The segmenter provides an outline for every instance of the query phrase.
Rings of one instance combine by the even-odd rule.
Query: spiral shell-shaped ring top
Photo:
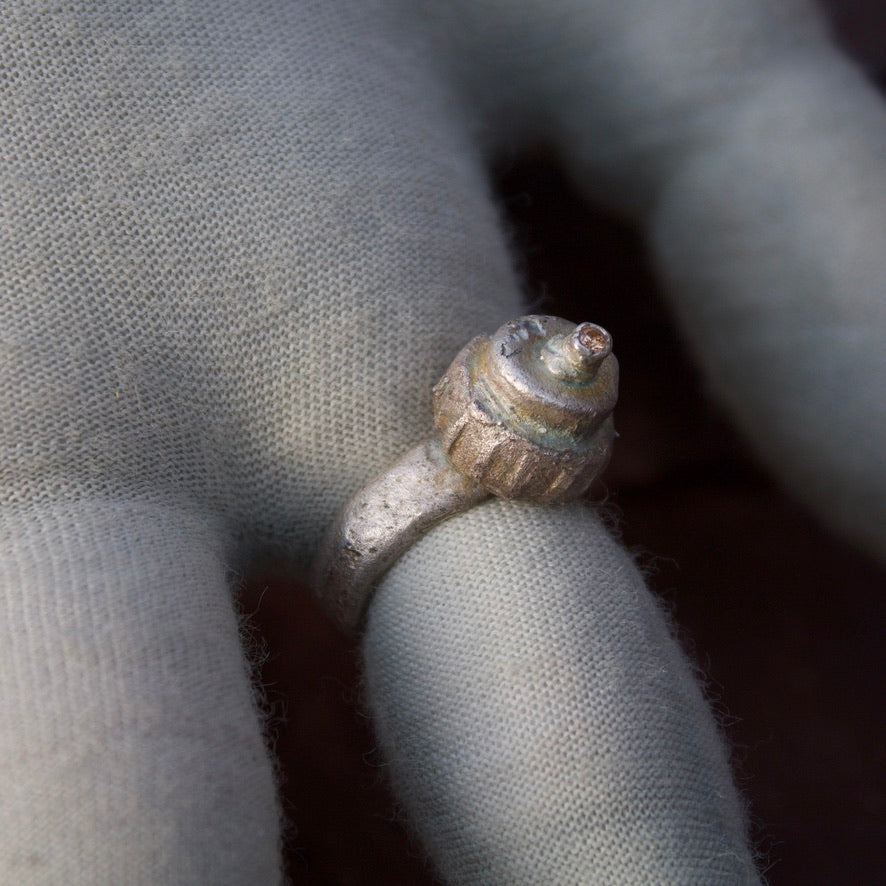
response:
[[[608,463],[615,431],[611,414],[617,398],[618,363],[611,351],[611,338],[603,328],[586,322],[577,326],[559,318],[547,316],[528,316],[509,322],[490,337],[476,337],[459,354],[434,390],[435,422],[444,451],[457,470],[498,496],[553,503],[580,496]]]

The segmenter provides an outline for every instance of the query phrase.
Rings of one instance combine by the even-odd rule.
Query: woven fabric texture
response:
[[[744,811],[733,790],[722,744],[688,665],[634,565],[589,510],[579,505],[551,509],[495,501],[440,526],[412,548],[392,570],[373,603],[364,648],[367,664],[367,693],[408,817],[427,824],[426,839],[448,882],[477,884],[550,883],[689,883],[734,884],[759,882],[744,842]]]
[[[833,54],[814,27],[741,56],[778,18],[767,3],[740,2],[732,16],[697,16],[705,2],[480,4],[224,1],[217,3],[5,3],[0,18],[0,516],[3,564],[0,574],[0,880],[21,883],[272,882],[278,875],[278,808],[230,597],[229,570],[273,554],[303,565],[346,495],[430,430],[428,390],[464,341],[523,311],[520,286],[485,176],[488,154],[543,135],[558,143],[581,185],[648,223],[700,356],[740,420],[772,461],[791,459],[790,477],[824,515],[871,548],[882,542],[885,415],[870,383],[885,353],[869,346],[881,314],[870,288],[882,277],[882,252],[839,227],[863,209],[868,230],[883,231],[886,195],[856,187],[862,168],[883,163],[886,123],[860,79]],[[366,681],[396,785],[439,870],[455,882],[743,882],[754,878],[723,750],[691,674],[629,561],[584,510],[540,511],[491,505],[437,530],[390,575],[372,612]],[[811,94],[800,60],[824,60]],[[731,83],[766,55],[769,75]],[[758,352],[777,367],[743,372]],[[845,155],[840,181],[817,189]],[[851,108],[843,114],[812,113],[814,104]],[[830,232],[838,239],[833,258],[821,257]],[[758,400],[775,442],[755,421]],[[684,65],[703,46],[707,66]]]
[[[3,762],[0,801],[0,880],[7,883],[273,883],[277,876],[278,817],[273,770],[259,730],[248,669],[241,650],[238,624],[225,593],[226,579],[217,528],[154,504],[103,500],[81,500],[5,510],[0,533],[0,758]]]

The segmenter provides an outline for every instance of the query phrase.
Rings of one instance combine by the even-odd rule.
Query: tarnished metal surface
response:
[[[386,472],[373,480],[347,503],[328,532],[318,557],[314,581],[324,607],[338,624],[349,631],[359,629],[373,585],[413,542],[439,521],[468,508],[489,495],[485,489],[457,472],[443,453],[437,440],[430,440],[410,450]]]
[[[591,323],[576,325],[552,316],[527,316],[507,323],[493,335],[476,337],[460,352],[434,390],[434,416],[438,436],[414,448],[354,496],[343,508],[324,540],[315,563],[313,581],[319,601],[338,624],[346,630],[359,630],[374,585],[394,562],[417,539],[439,521],[468,508],[490,494],[545,503],[562,502],[582,495],[608,463],[614,432],[611,414],[617,398],[618,368],[609,333]]]
[[[528,316],[507,323],[491,337],[476,337],[462,350],[434,390],[435,421],[444,450],[458,470],[501,497],[556,503],[580,496],[608,463],[614,431],[611,415],[617,398],[618,364],[611,352],[611,338],[606,331],[592,324],[575,325],[554,316]]]

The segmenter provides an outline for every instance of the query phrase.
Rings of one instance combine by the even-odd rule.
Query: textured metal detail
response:
[[[413,449],[349,500],[326,536],[314,568],[314,585],[322,606],[346,630],[359,630],[374,585],[399,556],[434,524],[477,503],[489,494],[544,503],[564,502],[582,495],[607,464],[615,434],[611,414],[617,398],[618,367],[609,333],[592,323],[573,324],[551,316],[527,316],[507,323],[491,336],[476,337],[460,352],[433,391],[434,415],[437,437]]]
[[[485,489],[458,473],[443,453],[437,440],[430,440],[413,448],[385,472],[374,479],[345,505],[325,538],[315,570],[314,583],[325,609],[339,625],[348,630],[356,630],[360,625],[373,585],[414,541],[443,519],[468,508],[489,495]]]
[[[445,452],[457,469],[498,496],[553,504],[580,496],[608,463],[614,431],[611,415],[617,398],[618,364],[612,353],[609,333],[590,323],[577,326],[555,317],[529,316],[507,323],[491,337],[476,337],[461,351],[434,390],[435,423]]]

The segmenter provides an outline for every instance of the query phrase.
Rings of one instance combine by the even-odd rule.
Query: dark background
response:
[[[808,512],[781,492],[762,471],[705,393],[704,386],[686,356],[655,285],[640,238],[630,228],[582,203],[550,158],[532,156],[497,171],[497,187],[537,310],[598,322],[613,333],[623,373],[616,419],[621,436],[604,482],[620,520],[622,540],[650,573],[650,588],[665,600],[680,626],[682,643],[707,677],[709,694],[731,744],[736,780],[750,803],[754,840],[766,860],[769,883],[831,886],[886,883],[886,626],[886,573],[870,560],[825,532]],[[297,884],[433,884],[384,784],[384,769],[359,700],[357,650],[317,613],[306,590],[290,577],[254,576],[245,587],[243,604],[269,653],[262,670],[291,827],[287,839],[288,870]],[[853,0],[832,6],[846,44],[874,75],[886,71],[886,5],[876,0]]]

